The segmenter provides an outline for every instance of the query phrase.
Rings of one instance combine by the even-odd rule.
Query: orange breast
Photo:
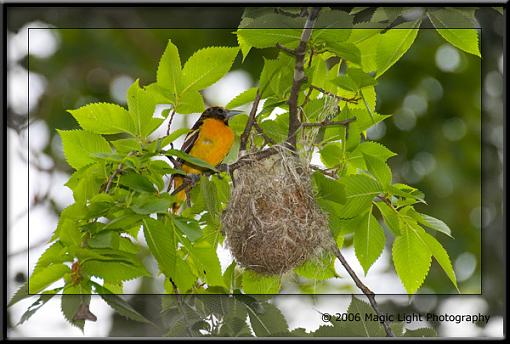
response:
[[[200,128],[199,135],[197,139],[189,153],[190,155],[201,159],[209,163],[210,165],[215,166],[221,163],[230,150],[234,141],[234,133],[223,121],[209,118],[204,121]],[[184,165],[183,170],[187,173],[198,174],[202,172],[190,166]]]

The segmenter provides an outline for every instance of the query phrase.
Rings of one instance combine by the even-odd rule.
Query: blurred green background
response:
[[[413,46],[399,62],[383,75],[377,86],[377,112],[394,116],[370,130],[367,137],[383,143],[399,155],[389,161],[396,180],[416,187],[425,193],[428,205],[418,206],[417,210],[441,219],[448,224],[455,239],[439,238],[449,253],[457,275],[461,292],[469,294],[483,293],[483,299],[492,314],[502,314],[504,278],[501,268],[504,264],[502,202],[503,172],[503,45],[504,17],[492,8],[481,8],[476,15],[481,28],[481,49],[483,60],[465,53],[448,44],[432,29],[421,30]],[[31,164],[41,173],[65,175],[71,173],[60,152],[60,142],[55,130],[77,128],[77,122],[65,111],[92,102],[122,102],[125,90],[134,79],[139,78],[142,85],[154,82],[157,64],[169,38],[178,46],[182,63],[197,49],[208,46],[236,46],[236,36],[232,33],[240,22],[243,9],[226,7],[218,8],[33,8],[10,8],[7,15],[8,38],[8,126],[12,137],[19,136],[20,151],[26,146],[26,127],[45,125],[40,129],[31,131],[29,140],[42,129],[48,137],[39,147],[29,145]],[[231,70],[241,72],[248,89],[253,85],[262,68],[262,56],[274,56],[274,50],[253,50],[243,64],[239,55]],[[421,293],[439,294],[456,292],[437,264],[433,263]],[[30,195],[31,208],[44,203],[56,214],[63,208],[61,200],[53,199],[51,192],[39,192],[35,189]],[[9,269],[10,291],[26,278],[26,269]],[[30,117],[28,121],[26,99],[26,84],[28,67],[30,71]],[[214,105],[221,101],[213,93],[205,94],[206,104]],[[30,27],[30,55],[26,55],[27,27]],[[10,252],[12,260],[22,258],[23,251]],[[439,309],[442,301],[439,297],[433,309]],[[113,325],[111,334],[123,332]]]

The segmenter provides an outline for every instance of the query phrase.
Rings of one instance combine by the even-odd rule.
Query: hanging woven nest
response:
[[[233,256],[241,266],[266,275],[282,274],[302,264],[309,259],[317,257],[332,241],[327,217],[316,204],[310,178],[311,172],[308,164],[304,164],[287,149],[276,145],[278,153],[266,159],[251,161],[236,170],[234,176],[234,186],[228,206],[222,215],[222,222],[227,244]]]

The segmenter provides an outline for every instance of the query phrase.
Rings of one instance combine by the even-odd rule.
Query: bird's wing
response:
[[[184,153],[189,153],[197,140],[199,135],[200,128],[204,120],[203,116],[201,116],[194,124],[190,131],[186,136],[183,144],[181,147],[181,151],[186,152]],[[184,161],[184,160],[180,158],[179,158],[175,160],[183,165]],[[172,175],[170,182],[171,183],[172,183],[175,175]],[[178,168],[181,166],[176,166],[174,167]]]

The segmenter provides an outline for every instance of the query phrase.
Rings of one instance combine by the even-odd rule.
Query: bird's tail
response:
[[[173,213],[177,213],[179,210],[181,206],[179,205],[183,202],[186,201],[186,194],[185,190],[180,190],[175,196],[177,200],[177,201],[173,203],[172,208]],[[181,186],[183,182],[183,178],[178,176],[174,176],[172,179],[173,185],[173,190],[175,190]]]

